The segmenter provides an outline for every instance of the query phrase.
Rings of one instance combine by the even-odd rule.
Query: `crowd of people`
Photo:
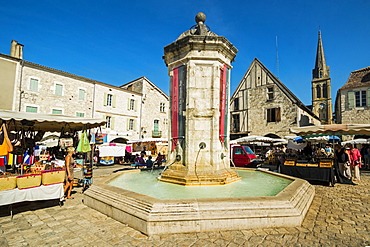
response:
[[[165,163],[165,156],[163,155],[159,152],[158,155],[154,161],[153,162],[152,157],[150,154],[146,159],[145,157],[145,153],[144,151],[139,154],[141,155],[137,154],[135,155],[134,162],[135,167],[139,167],[144,166],[148,168],[151,168],[157,166],[157,167],[161,166],[164,161]]]
[[[276,170],[279,170],[279,166],[284,163],[287,158],[294,158],[298,160],[305,160],[309,163],[317,163],[321,159],[333,159],[336,168],[337,168],[340,175],[352,181],[360,181],[360,168],[364,167],[365,168],[370,169],[370,145],[363,145],[360,150],[354,147],[353,144],[349,143],[343,146],[340,144],[335,144],[333,149],[332,144],[326,144],[325,147],[314,146],[308,141],[307,144],[302,150],[289,149],[284,146],[280,147],[271,147],[266,153],[266,157],[268,162],[277,166]]]

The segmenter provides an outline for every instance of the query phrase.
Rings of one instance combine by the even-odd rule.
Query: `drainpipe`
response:
[[[143,102],[144,104],[143,99],[143,94],[140,98],[141,102],[140,107],[140,113],[139,128],[139,139],[142,139],[141,134],[142,136],[142,114]]]
[[[20,61],[21,69],[20,75],[19,90],[20,91],[19,98],[19,107],[18,111],[20,112],[21,110],[22,94],[25,92],[22,89],[22,84],[23,72],[24,64],[24,60],[22,60]]]
[[[93,95],[92,110],[92,118],[94,118],[95,104],[95,94],[96,84],[94,81]]]

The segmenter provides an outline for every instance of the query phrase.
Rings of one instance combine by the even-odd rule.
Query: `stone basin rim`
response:
[[[273,200],[277,200],[279,197],[281,200],[285,200],[290,197],[292,191],[297,190],[295,189],[303,184],[301,183],[308,183],[305,180],[297,178],[292,177],[287,175],[264,170],[261,170],[253,168],[232,168],[235,170],[247,170],[260,172],[268,174],[273,176],[280,177],[293,181],[283,189],[275,196],[265,196],[243,197],[225,197],[215,198],[213,197],[195,198],[165,199],[160,199],[136,192],[110,185],[108,183],[120,176],[127,173],[136,172],[141,172],[141,169],[124,170],[103,178],[96,179],[94,182],[94,186],[99,186],[106,189],[112,190],[118,193],[125,194],[125,195],[130,194],[136,197],[140,197],[146,201],[160,202],[183,201],[195,201],[193,200],[202,201],[222,201],[245,200],[249,200],[251,201],[260,199],[265,201],[270,199]],[[162,183],[167,183],[165,182],[158,181]],[[211,185],[205,185],[208,186],[213,186]],[[221,184],[217,186],[222,186]]]

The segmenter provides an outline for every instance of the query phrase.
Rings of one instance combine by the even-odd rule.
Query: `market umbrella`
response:
[[[294,142],[300,143],[304,142],[304,141],[303,137],[299,136],[293,139]]]

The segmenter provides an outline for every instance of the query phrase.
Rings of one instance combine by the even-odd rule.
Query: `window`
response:
[[[129,123],[128,130],[134,130],[134,120],[133,119],[129,119]]]
[[[234,152],[234,154],[239,155],[243,155],[244,153],[242,147],[237,147],[239,146],[233,148]]]
[[[321,89],[320,85],[317,85],[316,88],[316,98],[321,98]]]
[[[134,110],[135,108],[135,100],[134,99],[130,99],[129,104],[129,110]]]
[[[79,89],[79,100],[84,100],[85,98],[85,90],[83,89]]]
[[[234,110],[239,110],[239,98],[235,98],[234,101]]]
[[[106,128],[111,128],[111,117],[110,116],[106,116]]]
[[[157,132],[159,131],[159,120],[154,120],[154,131]]]
[[[84,117],[85,116],[84,113],[80,112],[76,112],[76,116],[79,117]]]
[[[267,122],[277,122],[281,121],[280,110],[280,108],[269,108],[271,109],[267,109]]]
[[[239,114],[234,114],[236,115],[232,115],[233,119],[232,125],[233,124],[232,128],[232,132],[236,133],[240,131],[240,125]]]
[[[356,107],[362,107],[366,106],[366,91],[356,91],[355,94],[355,103]]]
[[[267,90],[267,100],[273,100],[274,98],[274,88],[272,87],[268,87]]]
[[[30,106],[26,106],[26,112],[30,112],[37,113],[37,107]]]
[[[52,114],[57,114],[61,115],[62,114],[62,110],[58,109],[52,109]]]
[[[57,95],[62,96],[63,92],[63,85],[61,84],[55,84],[55,95]]]
[[[322,91],[323,95],[323,98],[328,98],[328,90],[326,82],[324,85],[323,83],[323,93]]]
[[[165,112],[165,103],[160,103],[160,112]]]
[[[113,95],[109,94],[107,94],[106,101],[106,105],[108,106],[112,106]]]
[[[30,90],[32,91],[36,91],[37,93],[38,89],[38,84],[39,80],[34,78],[31,78],[30,81]]]

